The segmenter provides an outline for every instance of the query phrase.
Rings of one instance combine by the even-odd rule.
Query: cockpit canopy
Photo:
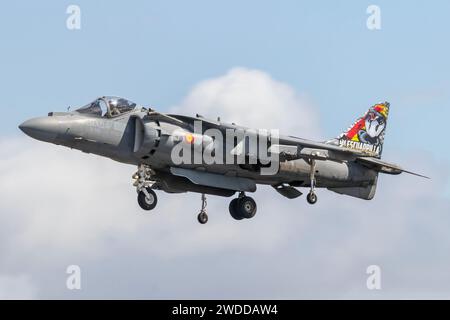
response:
[[[135,103],[123,98],[111,96],[103,96],[88,104],[76,110],[76,112],[84,114],[88,114],[101,117],[106,117],[110,118],[132,111],[137,107],[136,103]]]

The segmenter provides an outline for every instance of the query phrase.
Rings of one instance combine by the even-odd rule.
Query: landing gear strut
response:
[[[241,192],[238,198],[233,199],[230,203],[229,206],[230,215],[236,220],[249,219],[255,216],[257,208],[256,202],[252,198],[247,196],[242,192]]]
[[[202,194],[201,198],[202,202],[202,205],[201,210],[197,217],[199,223],[202,224],[206,224],[208,221],[208,216],[206,210],[207,203],[205,194]]]
[[[133,184],[136,188],[138,195],[137,200],[138,198],[138,203],[141,208],[147,211],[154,209],[157,203],[157,196],[155,192],[151,188],[154,182],[151,178],[153,172],[151,168],[146,165],[142,164],[138,166],[138,171],[133,175],[133,179],[135,180]]]
[[[310,161],[310,191],[307,196],[307,202],[310,204],[315,204],[317,201],[317,196],[315,193],[315,182],[316,184],[315,177],[315,161],[316,160],[312,159]]]

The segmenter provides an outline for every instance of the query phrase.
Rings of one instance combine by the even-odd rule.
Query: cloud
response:
[[[131,176],[135,168],[81,152],[38,142],[24,137],[0,138],[0,297],[83,298],[359,298],[449,297],[450,293],[449,258],[449,199],[441,194],[450,174],[445,165],[423,156],[418,158],[419,150],[406,155],[385,154],[410,168],[420,168],[435,179],[429,181],[406,175],[380,177],[376,198],[369,202],[318,190],[319,202],[311,207],[303,198],[287,200],[268,187],[259,187],[254,197],[258,204],[258,213],[254,219],[236,222],[228,214],[228,198],[208,197],[209,222],[205,226],[197,224],[196,215],[200,208],[200,194],[168,195],[158,191],[158,206],[154,212],[144,213],[136,204],[136,194],[131,184]],[[237,68],[222,76],[199,83],[175,109],[186,114],[198,112],[208,116],[221,115],[223,120],[235,121],[243,125],[271,127],[271,120],[282,122],[300,134],[303,130],[320,133],[318,122],[305,120],[318,118],[315,109],[287,85],[276,81],[262,71]],[[381,265],[383,279],[381,293],[366,290],[366,267],[371,264]],[[66,290],[66,267],[72,264],[80,265],[82,272],[82,292]]]
[[[30,277],[25,275],[13,276],[9,276],[0,275],[0,300],[9,299],[35,299],[37,296],[37,290],[31,282]]]
[[[281,133],[311,137],[317,137],[319,130],[317,110],[306,94],[299,94],[289,85],[273,79],[270,75],[263,71],[244,68],[233,68],[224,75],[211,79],[205,80],[194,86],[187,96],[179,106],[174,107],[171,111],[194,115],[199,114],[214,119],[220,116],[222,121],[229,123],[233,122],[237,124],[254,128],[279,129]]]
[[[132,183],[131,176],[135,168],[117,163],[107,159],[56,146],[33,142],[25,138],[13,138],[0,141],[1,167],[2,178],[0,183],[2,216],[2,224],[10,227],[10,242],[20,246],[31,253],[43,246],[57,250],[67,250],[80,253],[96,255],[100,251],[105,250],[108,244],[102,241],[106,238],[129,237],[140,231],[150,231],[155,240],[161,240],[169,246],[177,246],[171,249],[156,247],[150,248],[156,253],[166,256],[192,251],[198,243],[204,242],[211,250],[217,250],[216,243],[235,243],[235,234],[221,231],[218,227],[204,228],[199,232],[186,237],[182,243],[178,243],[179,238],[172,238],[172,233],[168,230],[182,234],[186,220],[196,220],[191,217],[169,216],[164,217],[165,222],[159,221],[164,218],[143,213],[136,203],[136,193]],[[197,212],[201,197],[195,194],[167,195],[162,194],[163,199],[159,203],[162,212],[182,212],[190,208],[192,213]],[[274,238],[268,234],[265,245],[269,247]],[[144,227],[140,224],[156,219],[149,227]],[[165,202],[166,198],[179,200]],[[20,192],[25,183],[27,188]]]

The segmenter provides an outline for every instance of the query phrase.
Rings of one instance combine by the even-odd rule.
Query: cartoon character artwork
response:
[[[344,133],[338,138],[339,144],[343,147],[364,151],[374,156],[381,156],[382,148],[387,121],[389,110],[389,103],[387,102],[376,104],[369,109],[364,116],[360,118]]]

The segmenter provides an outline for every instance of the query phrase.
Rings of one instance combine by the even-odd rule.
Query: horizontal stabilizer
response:
[[[425,178],[430,179],[430,178],[421,174],[416,173],[406,170],[395,164],[389,163],[376,158],[368,157],[358,157],[355,161],[369,168],[382,173],[391,174],[395,175],[403,172],[417,176]]]

